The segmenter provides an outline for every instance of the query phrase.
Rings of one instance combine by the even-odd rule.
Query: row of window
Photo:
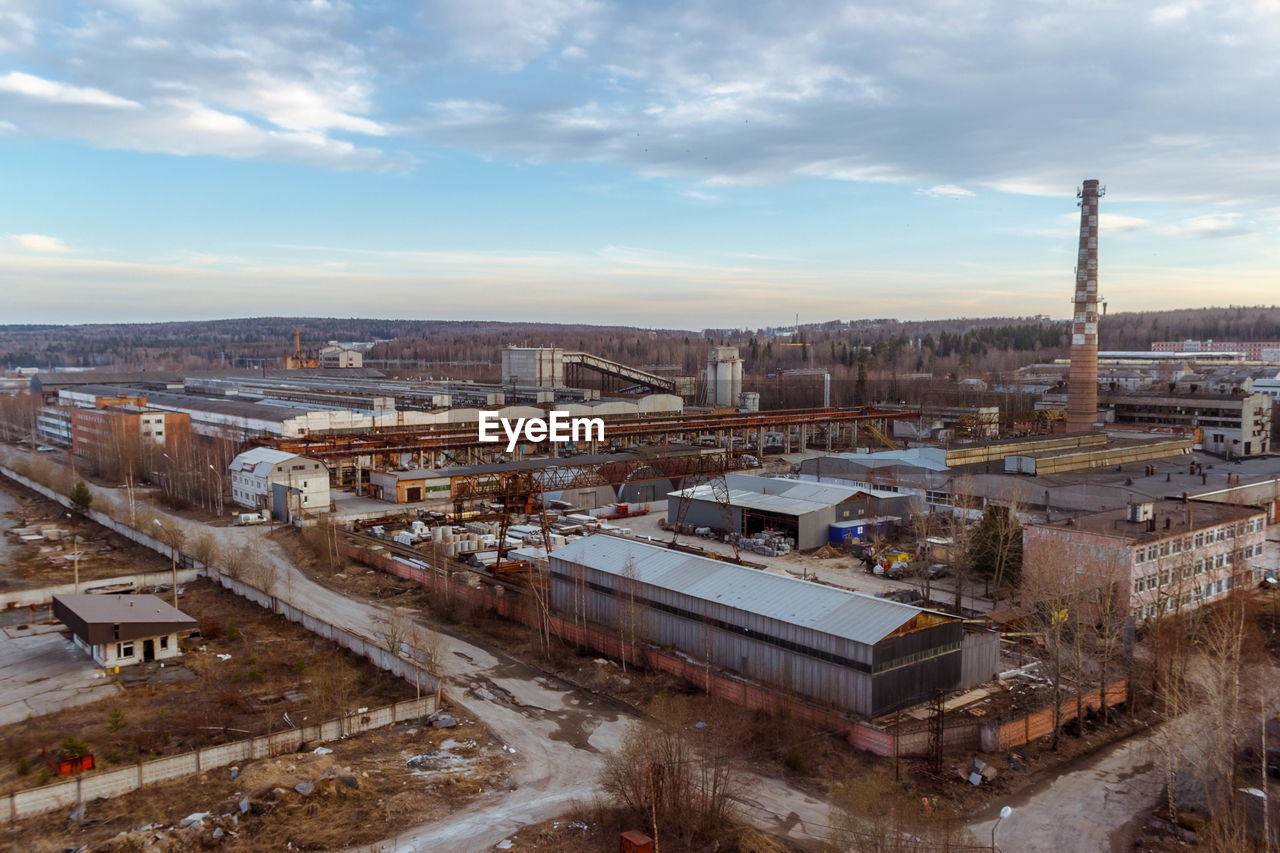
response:
[[[1151,619],[1163,613],[1171,613],[1187,605],[1218,597],[1227,593],[1233,587],[1233,577],[1228,577],[1208,584],[1197,586],[1192,590],[1156,603],[1143,605],[1136,608],[1135,615],[1140,619]],[[1263,573],[1260,568],[1241,576],[1246,585],[1251,578],[1254,583],[1260,581]]]
[[[1142,563],[1223,542],[1234,539],[1236,535],[1235,525],[1221,527],[1199,532],[1194,535],[1152,544],[1135,550],[1135,562]],[[1265,522],[1261,516],[1244,522],[1241,526],[1241,535],[1262,531]]]
[[[1179,583],[1191,577],[1233,565],[1233,557],[1230,552],[1200,559],[1191,564],[1178,567],[1168,567],[1134,580],[1134,593],[1140,593],[1170,584]],[[1263,552],[1263,544],[1255,544],[1241,549],[1241,557],[1246,559],[1261,556]]]

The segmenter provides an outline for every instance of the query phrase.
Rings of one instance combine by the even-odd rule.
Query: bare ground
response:
[[[337,716],[336,698],[371,708],[414,697],[414,687],[300,627],[204,580],[186,586],[178,606],[197,619],[204,638],[184,639],[182,658],[124,667],[115,679],[125,688],[121,695],[26,720],[0,729],[0,792],[32,787],[42,779],[41,748],[54,752],[69,734],[86,743],[102,769],[289,728],[289,721],[298,726]]]
[[[510,758],[482,725],[461,719],[457,728],[441,729],[403,724],[325,745],[332,754],[297,753],[251,762],[242,767],[222,768],[191,779],[151,786],[119,798],[88,803],[83,820],[69,821],[63,811],[35,818],[0,831],[0,842],[12,853],[50,853],[82,847],[97,851],[184,850],[258,851],[271,850],[332,850],[345,844],[373,842],[421,821],[442,818],[491,792],[506,787]],[[196,826],[179,827],[186,816],[209,812]],[[305,797],[293,787],[309,781],[316,787]],[[248,800],[248,810],[241,812],[241,800]],[[414,766],[405,763],[418,756]]]

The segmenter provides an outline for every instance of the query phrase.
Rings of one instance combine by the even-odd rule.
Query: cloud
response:
[[[142,106],[138,103],[95,88],[70,85],[19,72],[10,72],[0,76],[0,92],[9,92],[37,100],[57,104],[96,106],[115,108],[137,109]]]
[[[65,253],[71,251],[59,238],[51,236],[38,234],[7,234],[9,241],[16,246],[27,251],[45,253]]]
[[[1255,230],[1253,226],[1243,221],[1241,213],[1220,213],[1197,216],[1187,219],[1177,225],[1167,228],[1167,233],[1177,236],[1211,239],[1216,239],[1239,236],[1251,233]]]
[[[484,4],[470,0],[431,0],[423,4],[418,16],[419,25],[443,38],[449,53],[463,60],[508,71],[518,70],[545,53],[572,28],[593,18],[602,10],[601,4],[584,0],[488,0]],[[565,56],[576,58],[584,53],[580,47],[567,45]]]
[[[1105,233],[1116,232],[1121,233],[1141,230],[1151,227],[1151,223],[1145,219],[1137,217],[1119,214],[1103,212],[1099,214],[1098,221],[1100,231]],[[1079,217],[1073,217],[1077,222]]]
[[[991,189],[1020,194],[1068,197],[1085,177],[1109,178],[1114,197],[1132,200],[1275,205],[1280,199],[1280,168],[1271,143],[1280,133],[1280,112],[1238,109],[1241,103],[1269,103],[1280,84],[1280,16],[1273,7],[1186,2],[1081,7],[999,0],[960,5],[911,0],[888,4],[814,0],[801,16],[784,3],[715,1],[628,3],[599,0],[429,0],[420,6],[255,0],[177,4],[148,0],[42,6],[0,0],[3,115],[21,132],[136,150],[274,159],[342,168],[398,169],[445,147],[480,157],[532,163],[593,162],[639,175],[677,178],[698,187],[762,186],[816,178],[853,183],[900,183],[952,198],[943,188]]]
[[[970,197],[975,196],[973,192],[962,187],[950,184],[942,184],[926,188],[922,188],[915,190],[914,194],[919,195],[940,198],[958,199],[964,197]]]
[[[353,37],[360,31],[354,8],[344,3],[297,4],[232,0],[222,3],[175,4],[122,0],[102,6],[72,4],[59,20],[42,20],[6,64],[17,67],[0,76],[0,109],[26,134],[79,140],[98,146],[147,152],[281,160],[309,165],[381,170],[406,168],[414,159],[406,153],[368,144],[371,139],[390,138],[396,129],[373,113],[377,72],[366,54],[370,48]],[[24,59],[40,66],[40,72],[22,66]]]

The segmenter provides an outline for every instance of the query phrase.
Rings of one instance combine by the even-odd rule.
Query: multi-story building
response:
[[[1192,501],[1168,500],[1145,502],[1050,523],[1028,523],[1023,526],[1023,593],[1033,598],[1052,599],[1111,588],[1110,597],[1117,615],[1131,614],[1139,620],[1148,620],[1166,613],[1183,612],[1224,597],[1234,587],[1255,585],[1262,578],[1266,531],[1266,512],[1255,508]]]
[[[70,409],[71,441],[72,452],[79,457],[92,457],[107,454],[132,457],[148,449],[160,450],[185,442],[190,434],[190,417],[185,413],[159,411],[133,405],[122,405],[93,409]]]
[[[317,460],[274,449],[259,447],[240,453],[229,465],[233,501],[238,504],[253,509],[269,508],[278,520],[286,520],[294,516],[328,511],[330,505],[329,490],[329,473],[327,467]]]
[[[1265,454],[1270,451],[1272,398],[1266,393],[1233,394],[1194,392],[1139,391],[1130,392],[1100,393],[1099,408],[1110,410],[1107,421],[1119,425],[1175,427],[1188,432],[1200,431],[1202,438],[1200,449],[1229,458]],[[1043,396],[1046,404],[1064,401],[1065,395],[1048,393]]]
[[[1209,394],[1201,393],[1173,395],[1159,392],[1137,393],[1106,396],[1104,403],[1113,409],[1115,424],[1152,424],[1198,428],[1203,432],[1202,447],[1205,451],[1229,457],[1265,454],[1270,450],[1272,400],[1267,394]]]

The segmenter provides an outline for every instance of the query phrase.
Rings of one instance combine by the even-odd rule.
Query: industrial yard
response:
[[[1151,344],[1151,351],[1100,350],[1099,181],[1081,185],[1073,318],[1056,326],[1041,317],[1010,334],[1063,359],[998,371],[971,367],[997,333],[983,329],[886,339],[848,322],[686,336],[652,331],[612,347],[608,332],[574,342],[566,330],[532,344],[487,339],[483,357],[414,363],[393,353],[430,351],[439,341],[307,340],[295,326],[289,347],[200,370],[31,370],[12,377],[0,402],[0,591],[6,659],[0,787],[9,840],[101,849],[602,849],[684,849],[873,849],[887,838],[926,838],[935,850],[1005,837],[1043,840],[1044,821],[1003,807],[1032,802],[1057,815],[1090,799],[1046,803],[1056,785],[1080,791],[1094,761],[1121,776],[1115,756],[1141,742],[1152,754],[1116,784],[1123,812],[1098,818],[1113,849],[1186,843],[1222,852],[1273,842],[1272,801],[1276,605],[1280,597],[1280,458],[1274,452],[1280,347]],[[875,366],[902,348],[919,351],[914,379]],[[939,375],[921,369],[954,347],[966,352]]]
[[[353,702],[375,708],[413,697],[413,687],[345,653],[308,632],[203,581],[184,586],[179,599],[182,609],[197,619],[192,636],[180,640],[184,655],[173,661],[122,668],[119,673],[92,672],[90,682],[103,688],[94,702],[61,710],[29,700],[26,714],[3,725],[6,758],[0,764],[0,791],[19,790],[48,779],[40,751],[55,751],[69,731],[105,767],[122,766],[315,722],[336,715],[340,707]],[[65,633],[55,635],[60,649],[70,646]],[[8,644],[16,644],[14,628],[7,628]]]

